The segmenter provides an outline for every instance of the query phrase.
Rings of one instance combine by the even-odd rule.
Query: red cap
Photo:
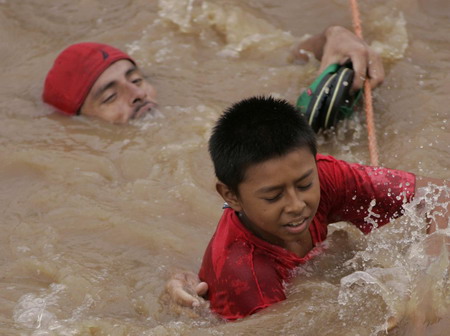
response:
[[[85,42],[72,45],[68,47],[59,54],[47,75],[44,86],[43,96],[42,94],[43,101],[53,106],[64,114],[73,115],[77,114],[92,87],[99,76],[113,63],[119,60],[127,59],[134,63],[134,61],[130,56],[118,49],[105,44]]]

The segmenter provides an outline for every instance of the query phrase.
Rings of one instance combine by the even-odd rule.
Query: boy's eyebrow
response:
[[[113,86],[117,85],[117,81],[115,80],[111,80],[113,81],[108,82],[95,91],[94,95],[93,93],[93,98],[94,100],[100,97],[103,93],[109,89],[115,87]],[[131,64],[127,71],[125,73],[125,77],[127,78],[135,72],[138,71],[137,65]]]
[[[279,185],[274,185],[276,186],[272,186],[262,187],[262,188],[257,190],[256,193],[261,194],[262,194],[274,191],[274,190],[278,190],[283,188],[283,186]],[[295,183],[296,183],[300,182],[308,177],[313,173],[313,169],[308,170],[308,171],[295,181]]]

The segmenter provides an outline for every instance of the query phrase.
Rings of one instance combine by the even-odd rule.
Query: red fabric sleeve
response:
[[[366,166],[354,163],[349,163],[327,156],[322,156],[318,163],[319,175],[321,186],[321,202],[318,213],[326,214],[326,221],[330,223],[340,221],[347,221],[353,223],[364,233],[368,233],[375,227],[381,226],[403,214],[403,205],[411,200],[414,195],[415,181],[415,175],[407,172],[386,168]]]

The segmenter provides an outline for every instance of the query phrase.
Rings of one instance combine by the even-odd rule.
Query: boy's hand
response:
[[[166,290],[169,294],[172,300],[178,304],[182,306],[194,308],[203,305],[207,303],[201,296],[205,295],[208,290],[208,286],[205,282],[201,282],[197,275],[192,272],[187,271],[183,271],[173,275],[166,285]]]

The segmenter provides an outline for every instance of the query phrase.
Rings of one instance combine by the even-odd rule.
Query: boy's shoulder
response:
[[[330,155],[322,154],[317,154],[316,157],[316,161],[320,161],[331,162],[337,161],[337,159]]]
[[[316,154],[316,161],[319,178],[321,182],[321,190],[325,187],[329,188],[329,184],[334,184],[338,181],[351,170],[350,163],[336,158],[330,155]]]
[[[316,156],[316,163],[320,174],[323,171],[328,171],[333,170],[340,169],[345,166],[347,166],[351,163],[341,160],[340,160],[330,155],[318,154]]]
[[[258,238],[246,229],[240,220],[237,213],[231,207],[224,207],[224,211],[208,247],[205,254],[209,254],[210,261],[215,269],[216,274],[221,272],[223,267],[233,267],[239,264],[246,263],[247,258],[258,250],[258,245],[267,243]]]
[[[245,231],[240,228],[239,221],[236,213],[230,208],[225,206],[224,211],[213,236],[205,252],[203,259],[203,263],[201,273],[208,274],[215,274],[215,276],[220,277],[225,268],[234,264],[241,258],[251,252],[251,246],[247,243],[248,239],[246,236]]]
[[[340,159],[335,158],[334,156],[323,154],[317,154],[316,157],[316,162],[319,168],[332,169],[332,167],[336,167],[345,166],[351,165],[351,163]]]

